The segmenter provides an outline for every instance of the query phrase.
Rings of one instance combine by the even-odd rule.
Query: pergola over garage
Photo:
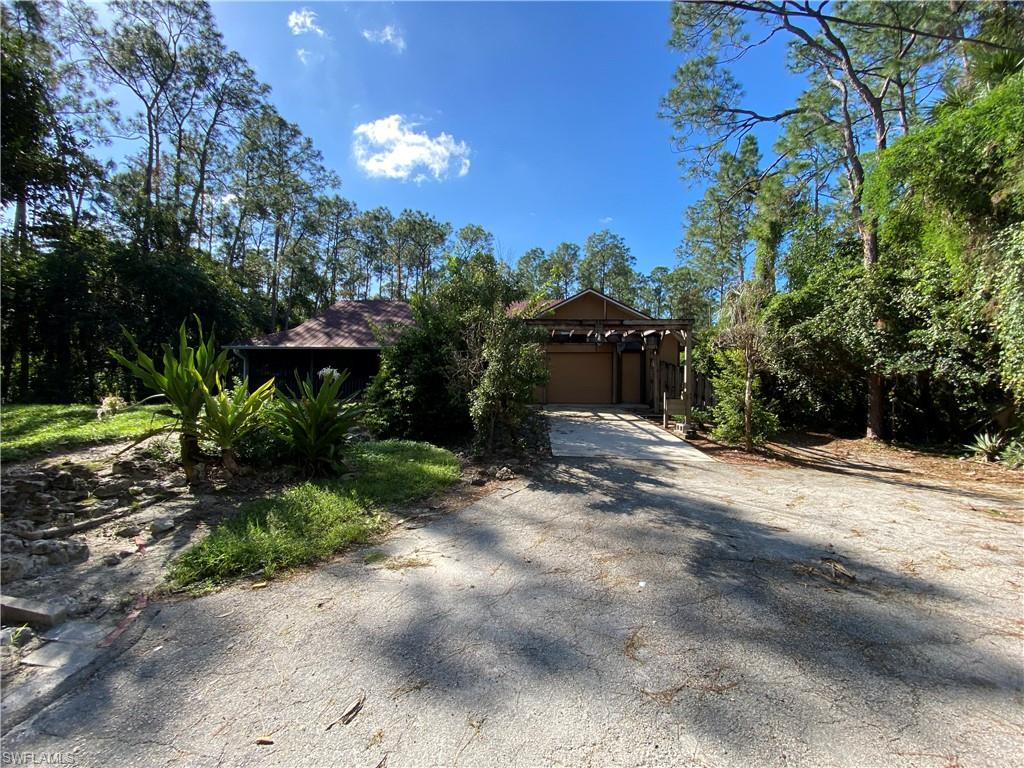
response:
[[[644,404],[660,413],[663,398],[692,400],[692,364],[692,319],[654,319],[593,289],[587,289],[567,299],[547,301],[533,316],[524,318],[524,323],[548,330],[546,352],[550,375],[548,384],[537,392],[537,401],[548,404]],[[521,304],[513,308],[521,312],[525,307]]]

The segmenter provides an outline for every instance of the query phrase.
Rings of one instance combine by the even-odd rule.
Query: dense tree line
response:
[[[439,303],[472,269],[480,286],[500,284],[509,296],[561,297],[591,286],[654,316],[693,316],[702,341],[697,365],[749,402],[757,392],[769,422],[912,438],[955,439],[990,425],[1011,426],[1024,392],[1022,311],[1022,57],[1024,13],[1019,3],[816,3],[703,0],[673,4],[671,46],[684,56],[661,110],[674,126],[686,174],[701,178],[705,194],[686,211],[677,264],[641,273],[627,243],[611,230],[523,253],[512,267],[496,257],[492,235],[475,223],[458,229],[420,210],[363,209],[347,198],[313,142],[272,107],[268,91],[238,54],[226,47],[204,2],[112,0],[102,25],[88,4],[70,1],[3,3],[3,351],[0,367],[4,399],[88,400],[133,387],[107,354],[127,328],[144,349],[156,349],[191,312],[217,325],[221,339],[291,327],[340,299],[381,297]],[[798,98],[771,115],[753,109],[729,65],[768,38],[788,40],[787,64],[806,86]],[[777,125],[779,138],[772,147],[757,146],[755,127]]]
[[[106,349],[120,345],[123,326],[147,349],[157,348],[191,312],[217,324],[222,339],[291,327],[340,299],[408,298],[434,291],[449,262],[484,247],[494,253],[493,237],[477,224],[458,230],[420,210],[363,209],[340,194],[340,183],[308,136],[273,109],[268,92],[241,56],[224,45],[207,4],[190,0],[112,1],[108,21],[100,24],[93,7],[75,0],[48,3],[8,2],[3,7],[3,203],[10,225],[4,232],[2,385],[4,399],[89,400],[134,386],[111,361]],[[589,236],[583,249],[564,243],[548,255],[536,249],[525,254],[515,275],[525,289],[561,295],[592,285],[663,314],[677,293],[665,268],[648,277],[638,275],[623,239],[606,231]],[[123,151],[117,162],[102,159]]]
[[[1022,222],[1024,218],[1024,84],[1024,8],[1018,3],[930,2],[745,2],[741,0],[693,0],[673,4],[671,46],[685,56],[661,110],[674,125],[685,173],[708,184],[703,198],[686,211],[679,266],[691,272],[710,324],[700,362],[732,392],[731,378],[764,385],[762,400],[790,426],[867,431],[868,437],[957,440],[984,429],[1013,427],[1022,399]],[[770,115],[755,109],[730,66],[769,38],[787,40],[787,66],[805,85],[797,99]],[[779,138],[768,153],[756,143],[755,128],[776,125]]]

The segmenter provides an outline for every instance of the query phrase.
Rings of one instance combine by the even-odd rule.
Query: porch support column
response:
[[[696,432],[691,420],[691,413],[695,389],[694,372],[692,366],[692,329],[686,329],[684,333],[684,386],[683,401],[684,417],[682,431],[685,438],[696,437]]]
[[[614,404],[622,403],[621,369],[622,371],[621,360],[621,348],[623,346],[619,343],[615,343],[613,349],[612,384],[612,400]]]

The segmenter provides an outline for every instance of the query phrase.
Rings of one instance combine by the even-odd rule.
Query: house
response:
[[[406,302],[382,300],[338,301],[322,313],[293,328],[263,336],[239,341],[226,347],[242,360],[244,375],[255,385],[273,377],[279,386],[291,387],[294,383],[296,371],[302,377],[313,375],[325,367],[349,371],[350,375],[343,388],[344,395],[362,391],[379,370],[382,341],[386,343],[396,330],[413,323],[412,307]]]
[[[586,289],[564,300],[549,300],[523,320],[527,323],[543,328],[548,333],[546,352],[550,376],[548,383],[535,394],[538,402],[548,404],[645,404],[660,412],[664,398],[680,399],[685,380],[692,381],[691,354],[692,321],[687,319],[661,320],[653,318],[593,289]],[[528,305],[521,303],[513,307],[513,311],[524,312]],[[681,351],[684,363],[680,365]]]

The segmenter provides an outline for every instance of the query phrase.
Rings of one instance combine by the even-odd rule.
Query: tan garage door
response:
[[[612,402],[612,355],[601,351],[590,353],[549,353],[548,357],[550,374],[550,378],[547,389],[547,403],[573,403],[608,404]]]

